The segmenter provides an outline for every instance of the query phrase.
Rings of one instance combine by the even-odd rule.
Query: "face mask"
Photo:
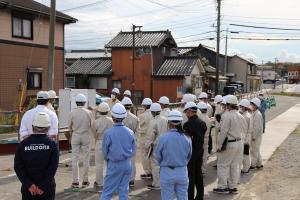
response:
[[[114,99],[116,98],[116,95],[112,94],[111,93],[111,98]]]

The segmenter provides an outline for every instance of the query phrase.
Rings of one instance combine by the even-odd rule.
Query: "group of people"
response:
[[[144,98],[141,104],[143,110],[137,116],[133,114],[133,104],[129,90],[124,91],[123,98],[119,100],[120,92],[118,88],[114,88],[111,93],[111,98],[91,108],[86,107],[87,99],[83,94],[78,94],[75,98],[77,108],[70,113],[69,120],[69,129],[71,133],[72,157],[72,188],[80,188],[79,167],[80,149],[83,155],[83,173],[81,187],[89,187],[89,168],[91,137],[94,137],[96,174],[94,185],[96,189],[102,190],[101,199],[106,200],[111,199],[114,194],[118,193],[120,199],[128,199],[129,187],[134,187],[136,175],[135,158],[138,150],[141,160],[144,173],[139,176],[143,179],[153,180],[151,184],[146,187],[151,190],[161,190],[162,200],[169,200],[175,197],[179,200],[199,200],[204,198],[204,188],[203,177],[207,170],[208,155],[216,153],[217,157],[217,163],[218,187],[212,191],[223,194],[228,193],[234,194],[238,192],[237,187],[241,173],[248,173],[250,169],[259,169],[263,167],[260,151],[261,140],[265,125],[264,118],[259,110],[263,102],[263,94],[250,100],[244,99],[239,100],[235,95],[222,96],[217,94],[212,101],[204,91],[197,97],[192,94],[184,94],[179,107],[171,110],[169,98],[163,95],[156,103],[149,98]],[[38,106],[31,111],[27,112],[30,117],[23,117],[20,130],[20,134],[26,135],[18,148],[15,159],[15,170],[22,183],[22,195],[45,195],[45,191],[55,191],[54,175],[57,168],[58,156],[53,135],[57,134],[57,116],[55,122],[52,110],[48,109],[49,99],[45,92],[39,92],[37,96]],[[29,153],[35,153],[41,156],[49,158],[49,166],[39,166],[42,170],[42,175],[50,166],[52,186],[45,190],[42,177],[40,181],[38,176],[30,182],[23,177],[30,174],[26,165],[20,164]],[[43,144],[49,150],[40,154],[28,149],[33,145],[38,145],[38,150]],[[34,122],[42,116],[48,120],[42,127]],[[103,167],[106,162],[106,173],[105,177]],[[29,158],[24,161],[34,164]],[[42,138],[39,145],[36,138]],[[47,99],[40,103],[40,98]],[[23,119],[25,124],[22,129]],[[44,135],[39,137],[35,135]]]

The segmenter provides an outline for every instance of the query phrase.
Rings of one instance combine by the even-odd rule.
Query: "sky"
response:
[[[178,46],[198,46],[200,43],[215,48],[216,46],[216,40],[208,40],[216,37],[216,21],[217,17],[216,6],[216,0],[57,0],[57,10],[61,11],[79,20],[74,24],[67,25],[65,29],[65,42],[67,50],[74,49],[97,49],[102,48],[120,31],[131,31],[132,24],[143,26],[141,30],[170,30],[177,43]],[[221,13],[221,52],[225,53],[225,48],[226,34],[228,37],[228,54],[231,55],[237,54],[246,58],[252,59],[259,64],[277,59],[281,62],[300,62],[300,40],[250,40],[232,39],[236,38],[293,39],[300,39],[300,0],[222,0]],[[233,24],[285,29],[297,29],[295,30],[285,30],[263,29],[235,26]],[[50,4],[50,0],[37,0],[41,3],[48,5]]]

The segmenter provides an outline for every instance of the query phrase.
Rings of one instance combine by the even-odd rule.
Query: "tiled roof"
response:
[[[72,59],[87,58],[104,57],[111,57],[111,53],[107,52],[108,53],[104,52],[66,52],[65,55],[65,59]]]
[[[18,10],[27,12],[32,13],[38,13],[46,15],[50,15],[50,8],[47,6],[38,2],[31,0],[0,0],[0,4],[9,8],[13,10]],[[77,21],[78,20],[74,18],[61,12],[57,11],[56,13],[56,17],[61,20],[62,20],[67,23],[73,23]]]
[[[216,73],[216,68],[214,68],[214,67],[210,65],[205,65],[207,66],[204,66],[205,71],[209,73]]]
[[[189,76],[192,72],[195,66],[197,66],[200,61],[199,57],[193,56],[178,56],[176,57],[167,57],[164,62],[159,69],[154,75],[157,76]]]
[[[135,35],[135,47],[139,47],[160,46],[166,39],[170,39],[174,44],[176,47],[176,43],[171,34],[169,31],[142,31],[141,37],[138,37],[138,34]],[[133,37],[132,32],[119,32],[117,36],[112,39],[105,47],[107,48],[120,47],[132,47],[132,41]]]
[[[111,63],[111,58],[80,58],[74,63],[66,69],[66,74],[74,74],[72,75],[79,74],[86,74],[103,75],[107,75],[111,74],[111,68],[112,70]]]
[[[179,55],[183,55],[187,53],[196,48],[198,47],[179,47],[177,48],[178,52]]]

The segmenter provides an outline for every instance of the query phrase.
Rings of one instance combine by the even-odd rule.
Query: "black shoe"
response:
[[[153,186],[152,184],[150,185],[148,185],[147,188],[151,190],[160,190],[160,187]]]
[[[251,170],[253,170],[257,168],[255,166],[251,166],[250,169]]]
[[[152,179],[152,174],[144,174],[140,175],[141,178],[144,179]]]
[[[85,182],[82,182],[82,188],[85,188],[89,186],[90,184],[91,183],[87,181],[83,181]]]
[[[71,184],[71,188],[79,188],[79,183],[78,182],[74,182]]]
[[[214,168],[217,168],[217,165],[213,165]]]
[[[214,193],[223,194],[227,194],[229,190],[227,189],[216,188],[214,189],[213,190]]]
[[[130,181],[129,184],[130,187],[134,187],[134,183],[135,185],[134,181]]]
[[[261,169],[265,166],[261,165],[256,167],[258,168],[256,169]]]
[[[102,187],[103,185],[98,184],[95,180],[94,185],[94,187]]]
[[[238,192],[237,188],[232,188],[234,189],[228,189],[230,194],[238,194]]]
[[[250,168],[248,171],[241,171],[242,174],[245,174],[250,172]]]

